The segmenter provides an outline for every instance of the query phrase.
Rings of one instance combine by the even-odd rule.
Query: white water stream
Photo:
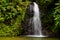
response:
[[[33,3],[34,5],[33,9],[34,13],[33,19],[34,29],[34,35],[29,35],[27,36],[36,37],[47,37],[42,34],[42,29],[40,17],[40,13],[39,9],[38,4],[37,5],[34,1]]]

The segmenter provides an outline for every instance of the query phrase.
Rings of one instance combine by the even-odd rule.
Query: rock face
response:
[[[33,5],[34,7],[33,3],[32,3],[28,5],[27,14],[26,12],[25,19],[23,25],[23,34],[26,35],[33,35],[34,34],[33,27],[33,14],[34,16],[33,9]]]

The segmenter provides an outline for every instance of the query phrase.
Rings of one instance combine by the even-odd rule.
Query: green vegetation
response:
[[[26,12],[27,6],[28,5],[30,1],[29,0],[25,0],[25,2],[22,2],[22,0],[0,0],[0,36],[16,36],[20,34],[21,34],[22,30],[21,32],[22,29],[21,22],[24,21],[24,17]],[[55,33],[56,32],[58,31],[58,28],[60,28],[60,0],[37,0],[35,1],[39,4],[39,8],[40,6],[43,11],[44,13],[45,11],[45,15],[41,18],[42,20],[42,26],[46,27],[45,28],[50,30]]]
[[[21,28],[22,30],[21,25],[21,20],[25,19],[24,18],[24,16],[27,6],[27,2],[21,2],[21,0],[13,0],[15,1],[11,0],[0,0],[0,36],[16,36],[20,34],[21,34]],[[18,28],[19,28],[19,29],[18,30]]]
[[[55,4],[56,7],[55,7],[53,11],[54,23],[55,24],[52,29],[53,33],[54,32],[58,31],[58,28],[60,28],[60,0],[58,0]]]

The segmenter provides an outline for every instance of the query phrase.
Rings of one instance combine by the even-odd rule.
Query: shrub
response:
[[[0,0],[0,36],[16,36],[20,34],[21,34],[21,29],[22,31],[21,25],[21,21],[23,21],[26,8],[27,8],[27,2],[22,2],[18,0],[13,0],[15,1],[11,0]]]

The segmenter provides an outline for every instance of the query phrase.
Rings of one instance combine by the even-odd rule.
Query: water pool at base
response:
[[[59,38],[46,38],[34,37],[0,37],[0,40],[60,40]]]

